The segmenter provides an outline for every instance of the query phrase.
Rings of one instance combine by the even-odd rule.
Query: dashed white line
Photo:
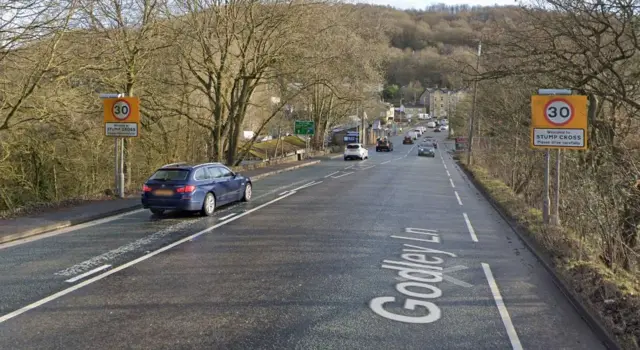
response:
[[[449,177],[451,177],[451,175],[449,171],[447,170],[446,172]]]
[[[497,307],[503,323],[507,332],[509,339],[514,350],[522,350],[523,348],[521,344],[518,336],[507,309],[503,301],[502,297],[492,273],[490,266],[486,263],[482,263],[482,267],[488,282],[489,286]]]
[[[233,216],[237,215],[237,213],[232,213],[223,217],[219,218],[220,221],[223,221]]]
[[[279,194],[278,195],[278,196],[282,196],[290,192],[291,191],[287,191],[283,192]]]
[[[472,240],[475,242],[478,242],[478,238],[477,237],[474,229],[466,213],[463,213],[464,219],[469,232]]]
[[[444,168],[447,169],[448,169],[446,165],[446,163],[445,165],[443,161]]]
[[[399,157],[392,160],[399,160],[405,157]]]
[[[344,168],[345,170],[353,168],[355,165],[352,165]]]
[[[323,177],[326,178],[336,174],[340,172],[341,171],[338,171],[331,173]]]
[[[360,169],[362,170],[365,170],[370,169],[376,166],[374,165],[370,166],[366,167]]]
[[[279,197],[224,221],[161,248],[115,268],[77,284],[30,304],[10,313],[0,317],[0,324],[47,303],[70,293],[83,287],[105,278],[120,271],[139,263],[174,247],[190,241],[197,237],[252,213],[276,202],[284,199],[293,194],[293,192],[286,196]]]
[[[349,173],[345,173],[338,176],[332,176],[333,179],[334,177],[334,179],[349,175],[355,173],[353,172],[347,172]]]
[[[390,160],[386,161],[379,164],[386,164],[392,161]]]
[[[462,206],[463,204],[459,195],[457,191],[454,191],[456,197],[459,204],[460,205]]]
[[[64,282],[73,283],[88,276],[104,270],[109,268],[113,265],[107,264],[105,265],[104,265],[79,275],[67,280]]]
[[[450,183],[453,189],[454,187],[455,189],[455,186],[452,179],[450,177],[449,179]]]

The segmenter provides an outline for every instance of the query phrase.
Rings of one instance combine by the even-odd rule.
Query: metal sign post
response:
[[[587,150],[587,96],[573,95],[571,89],[539,89],[538,95],[532,96],[531,102],[532,113],[531,134],[531,148],[536,149],[545,149],[545,158],[543,201],[543,222],[548,225],[551,220],[554,225],[560,225],[559,211],[560,201],[560,173],[561,149]],[[556,158],[556,168],[554,202],[554,215],[550,216],[550,149],[557,149]]]
[[[125,97],[125,93],[106,93],[99,96],[103,100],[104,112],[104,119],[105,135],[109,137],[114,137],[115,188],[118,198],[124,198],[125,185],[124,166],[124,137],[135,137],[139,136],[140,113],[139,112],[139,99],[136,97]]]

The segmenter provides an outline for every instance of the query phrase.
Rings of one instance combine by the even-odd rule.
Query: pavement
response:
[[[211,217],[176,214],[159,219],[140,209],[108,220],[73,226],[72,230],[38,236],[0,245],[0,349],[317,349],[604,349],[603,345],[555,285],[551,276],[466,178],[445,150],[453,145],[442,142],[435,158],[417,157],[416,145],[402,145],[400,137],[395,137],[393,152],[371,152],[369,161],[327,160],[315,165],[268,177],[254,185],[254,201],[222,207]]]
[[[52,210],[48,210],[39,214],[9,219],[0,219],[0,244],[80,224],[127,212],[141,207],[139,195],[130,198],[107,200],[101,200],[89,201],[80,205]],[[244,175],[248,176],[255,182],[265,177],[319,163],[319,161],[314,159],[297,162],[284,163],[246,171],[240,171]]]

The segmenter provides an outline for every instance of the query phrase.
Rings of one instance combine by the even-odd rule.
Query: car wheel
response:
[[[244,194],[242,200],[243,202],[247,202],[251,200],[252,194],[252,187],[251,183],[247,183],[245,187]]]
[[[344,161],[348,161],[348,158],[346,157],[344,157]]]
[[[150,209],[150,212],[154,215],[158,216],[162,216],[164,214],[164,210],[162,209]]]
[[[206,194],[201,212],[202,216],[210,216],[214,213],[216,205],[216,201],[215,196],[211,193],[210,192]]]

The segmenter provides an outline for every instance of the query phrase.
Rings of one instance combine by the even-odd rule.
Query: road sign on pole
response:
[[[104,117],[105,135],[111,137],[138,137],[139,135],[140,114],[139,109],[139,98],[135,97],[120,97],[118,98],[107,98],[103,99],[104,111]]]
[[[315,125],[314,121],[302,121],[296,120],[294,123],[294,134],[301,135],[314,135],[315,133]]]
[[[532,116],[531,129],[531,147],[535,149],[562,149],[583,150],[587,150],[587,97],[580,95],[568,95],[564,96],[544,95],[533,95],[531,101]]]

